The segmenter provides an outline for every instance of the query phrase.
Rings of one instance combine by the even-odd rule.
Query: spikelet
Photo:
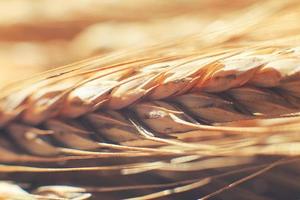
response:
[[[300,120],[299,116],[300,102],[300,78],[299,23],[288,23],[290,32],[279,31],[268,37],[276,25],[284,27],[286,22],[280,18],[292,13],[299,17],[300,4],[296,1],[286,2],[268,1],[231,16],[233,20],[224,27],[218,28],[206,28],[202,33],[149,48],[119,52],[103,57],[97,57],[54,70],[21,82],[3,88],[0,101],[0,121],[2,137],[0,139],[0,173],[3,179],[13,181],[20,186],[5,182],[1,183],[0,188],[5,195],[0,194],[0,199],[87,199],[91,197],[98,199],[208,199],[216,196],[225,199],[271,199],[296,198],[300,188],[297,176],[299,172],[300,140]],[[262,180],[258,176],[271,170],[277,171],[266,175]],[[250,182],[243,187],[237,187],[246,181]],[[257,185],[259,189],[252,186],[250,180]],[[265,30],[265,35],[261,35],[261,30]],[[295,177],[295,181],[285,176]]]

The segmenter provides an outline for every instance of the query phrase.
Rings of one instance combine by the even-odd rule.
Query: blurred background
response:
[[[130,48],[141,48],[164,41],[171,41],[175,38],[182,37],[196,33],[217,23],[217,27],[222,26],[222,17],[252,4],[255,0],[168,0],[164,1],[150,0],[74,0],[70,1],[52,0],[1,0],[0,5],[0,86],[28,77],[36,73],[96,55],[103,55],[116,50]]]

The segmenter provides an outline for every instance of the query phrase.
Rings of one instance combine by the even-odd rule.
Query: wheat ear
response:
[[[250,42],[246,39],[236,43],[230,40],[238,36],[233,34],[222,37],[217,43],[191,45],[191,41],[196,42],[208,35],[202,35],[147,49],[114,54],[101,58],[94,58],[55,70],[3,89],[0,102],[0,121],[2,137],[0,139],[0,174],[9,180],[15,181],[28,190],[30,194],[12,183],[3,182],[0,191],[4,187],[5,194],[1,199],[88,199],[92,194],[95,198],[114,199],[127,198],[140,199],[173,198],[199,198],[207,199],[238,185],[271,169],[298,162],[300,153],[299,140],[300,79],[299,74],[300,53],[299,48],[299,35],[295,34],[288,38],[278,37],[275,44],[267,39],[260,41]],[[286,5],[277,5],[263,11],[255,7],[256,15],[262,16],[264,20],[248,24],[239,29],[238,34],[247,38],[254,34],[256,25],[272,23],[274,11],[292,9]],[[237,188],[236,192],[231,193],[233,198],[240,198],[242,193],[248,195],[250,199],[270,199],[243,188]],[[299,184],[282,178],[281,184],[291,184],[299,190]],[[228,29],[232,30],[236,27],[233,22]],[[240,178],[233,182],[228,177]],[[57,184],[70,186],[44,186]],[[213,184],[225,186],[218,189]],[[299,174],[297,170],[289,173]],[[249,19],[247,13],[243,19]],[[287,189],[281,188],[284,194]]]

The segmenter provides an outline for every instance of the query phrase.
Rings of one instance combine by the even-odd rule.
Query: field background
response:
[[[113,51],[129,48],[141,48],[159,43],[163,41],[171,41],[175,39],[198,33],[204,29],[212,29],[216,27],[225,26],[227,16],[253,4],[255,0],[179,0],[171,1],[143,0],[125,0],[121,1],[109,0],[74,0],[70,1],[50,0],[5,0],[0,2],[0,86],[29,77],[38,72],[53,68],[96,55],[103,55]]]

